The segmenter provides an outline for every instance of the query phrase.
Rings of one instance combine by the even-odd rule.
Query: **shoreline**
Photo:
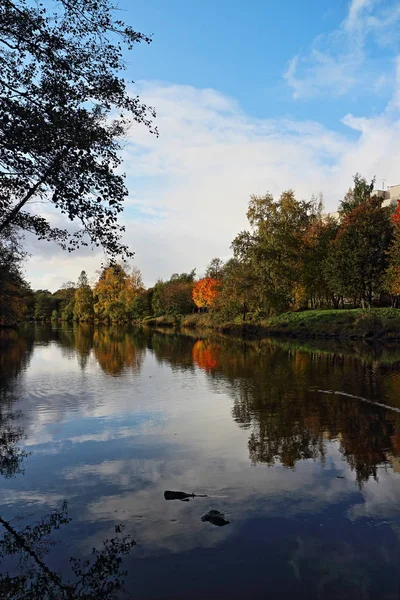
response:
[[[400,309],[384,308],[366,309],[312,310],[294,313],[285,313],[265,321],[231,322],[219,323],[212,319],[211,315],[206,313],[196,314],[181,317],[165,316],[150,318],[137,323],[142,326],[181,330],[181,328],[200,332],[213,331],[229,335],[236,335],[244,338],[283,337],[289,337],[299,339],[330,339],[334,340],[347,339],[400,341]]]

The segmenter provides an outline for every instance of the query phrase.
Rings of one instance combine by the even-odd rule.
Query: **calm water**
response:
[[[59,588],[72,577],[70,557],[84,558],[107,539],[115,539],[115,527],[121,525],[137,542],[122,562],[128,573],[122,598],[159,599],[225,599],[248,598],[398,599],[400,594],[400,348],[326,344],[309,345],[280,341],[243,342],[225,338],[201,339],[195,336],[122,329],[62,326],[27,328],[18,333],[0,332],[0,557],[1,565],[0,598],[23,598],[21,590],[33,589],[29,598],[48,598],[43,590]],[[211,509],[221,511],[229,524],[220,527],[200,518]],[[163,499],[166,490],[207,495],[184,501]],[[54,510],[63,522],[59,528]]]

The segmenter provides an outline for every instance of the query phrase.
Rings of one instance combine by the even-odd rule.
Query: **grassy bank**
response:
[[[400,339],[400,310],[385,308],[375,308],[366,310],[361,309],[315,310],[293,313],[287,313],[262,321],[219,323],[214,320],[212,314],[196,314],[179,317],[170,317],[166,316],[149,319],[145,321],[146,325],[161,327],[184,327],[192,329],[212,329],[226,333],[233,333],[252,336],[286,335],[304,338],[318,337],[327,338],[347,338]]]

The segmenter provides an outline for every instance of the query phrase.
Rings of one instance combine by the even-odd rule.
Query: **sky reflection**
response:
[[[14,421],[24,432],[17,445],[29,454],[23,458],[24,473],[3,479],[0,491],[1,513],[9,519],[34,520],[67,498],[71,521],[51,553],[61,570],[66,547],[84,554],[103,542],[117,524],[122,522],[138,544],[126,560],[136,575],[127,585],[140,597],[183,598],[190,579],[200,584],[191,595],[202,597],[201,573],[205,571],[214,585],[211,596],[238,597],[245,580],[242,572],[232,576],[237,560],[253,574],[254,595],[265,593],[259,553],[272,568],[268,590],[279,584],[285,598],[294,589],[303,597],[317,598],[321,584],[326,597],[343,590],[351,595],[362,580],[360,598],[372,598],[385,578],[384,598],[392,598],[398,587],[391,574],[399,555],[400,495],[399,415],[349,399],[325,398],[314,390],[321,382],[333,389],[342,389],[396,405],[399,376],[396,350],[381,352],[381,361],[352,347],[329,352],[268,341],[247,344],[224,339],[210,340],[152,332],[120,330],[82,331],[72,328],[60,331],[38,330],[34,342],[17,354],[18,368],[1,370],[2,398],[8,398],[8,413],[2,412],[3,429],[10,411],[19,416]],[[223,512],[231,524],[219,529],[201,521],[201,516],[212,508]],[[209,496],[184,502],[164,500],[164,490],[181,490]],[[213,560],[218,560],[223,578],[232,573],[222,593]],[[186,571],[177,578],[170,556]],[[370,571],[379,562],[381,575]]]

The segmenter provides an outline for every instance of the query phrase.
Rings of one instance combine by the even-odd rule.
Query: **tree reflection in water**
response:
[[[213,389],[227,391],[232,399],[232,415],[237,425],[248,432],[248,448],[251,462],[269,465],[280,464],[289,469],[304,459],[324,461],[328,445],[334,441],[353,472],[360,486],[370,478],[377,478],[379,468],[395,463],[400,454],[400,414],[348,398],[322,394],[317,389],[344,391],[366,398],[394,404],[400,396],[399,355],[396,349],[378,349],[365,345],[325,344],[298,347],[291,342],[265,340],[252,342],[220,337],[204,339],[200,336],[120,328],[60,325],[53,328],[37,328],[34,339],[41,344],[57,343],[67,355],[78,359],[81,368],[85,370],[89,361],[95,359],[104,373],[115,377],[126,372],[140,373],[146,349],[160,363],[167,363],[172,369],[201,371]],[[0,526],[5,531],[0,544],[1,559],[7,570],[0,580],[1,598],[13,599],[60,598],[72,599],[113,598],[121,587],[123,578],[122,557],[130,551],[135,542],[129,537],[124,537],[120,530],[86,561],[71,559],[69,576],[65,577],[46,565],[46,556],[52,534],[60,528],[68,526],[66,504],[60,510],[52,513],[34,525],[19,529],[0,514]],[[18,423],[19,414],[14,409],[20,371],[29,360],[33,343],[32,334],[27,331],[24,335],[0,334],[0,375],[0,475],[11,477],[21,472],[24,454],[17,448],[24,434]],[[317,547],[307,548],[301,540],[291,554],[291,566],[296,577],[302,579],[310,565],[310,556],[315,556],[315,568],[325,575],[318,578],[323,593],[337,577],[336,571],[347,577],[342,561],[318,566],[317,558],[323,552]],[[343,547],[343,555],[351,559],[348,548]]]
[[[294,344],[269,340],[233,343],[225,338],[214,340],[196,340],[193,346],[193,360],[212,379],[222,376],[228,382],[234,397],[233,417],[240,426],[251,430],[248,445],[251,462],[272,465],[278,462],[291,469],[299,460],[310,459],[324,461],[327,441],[339,441],[340,450],[356,476],[359,486],[371,477],[377,478],[378,467],[390,464],[400,453],[400,415],[372,405],[367,405],[354,399],[320,394],[317,389],[340,390],[344,385],[347,391],[366,398],[380,400],[387,395],[394,399],[398,396],[396,388],[400,383],[400,377],[386,377],[393,372],[397,373],[400,357],[395,350],[379,349],[365,345],[337,346],[332,342],[318,351],[307,345],[297,350]]]
[[[190,334],[181,335],[175,332],[149,331],[119,327],[97,328],[83,326],[70,329],[69,337],[65,337],[60,343],[73,347],[81,361],[86,363],[92,348],[95,357],[102,369],[109,375],[119,375],[127,369],[140,372],[145,348],[153,353],[159,362],[166,362],[174,368],[193,370],[196,366],[204,371],[212,384],[221,385],[221,380],[228,386],[234,399],[232,414],[239,426],[250,430],[248,446],[251,462],[272,465],[278,462],[291,469],[297,462],[305,459],[324,460],[327,442],[336,440],[351,469],[355,471],[359,486],[371,477],[376,478],[379,466],[387,465],[400,454],[400,415],[350,399],[328,396],[318,393],[317,388],[338,390],[342,389],[366,398],[379,400],[387,395],[395,399],[400,387],[400,377],[386,377],[393,371],[398,372],[400,355],[395,348],[385,347],[378,348],[364,344],[319,343],[315,346],[273,340],[251,341],[235,340],[221,336],[209,339]]]
[[[95,328],[93,336],[94,356],[105,373],[115,376],[119,375],[128,369],[134,372],[140,372],[143,359],[143,353],[138,346],[136,342],[136,338],[127,330],[122,327],[110,327],[108,328]]]
[[[0,600],[91,600],[102,598],[112,600],[117,597],[123,586],[123,579],[126,574],[122,565],[123,556],[127,555],[136,543],[129,535],[124,537],[121,525],[115,528],[115,536],[104,541],[101,549],[93,549],[91,555],[85,560],[73,557],[69,558],[70,576],[66,579],[46,564],[45,557],[54,543],[50,535],[70,522],[67,512],[67,505],[65,501],[60,508],[45,516],[38,522],[19,529],[0,514],[0,531],[4,532],[0,540],[0,561],[2,568],[0,575]],[[20,414],[13,410],[16,394],[17,379],[22,369],[29,360],[33,345],[30,337],[19,335],[14,331],[0,331],[0,475],[9,478],[22,473],[22,461],[27,454],[17,445],[23,437],[23,429],[17,425]],[[67,348],[73,348],[76,340],[82,353],[82,329],[78,336],[70,335],[70,329],[67,336],[61,334],[60,341]],[[93,333],[87,331],[86,335],[92,341]],[[87,354],[87,343],[83,343],[85,353]],[[49,339],[44,335],[43,340]]]
[[[13,408],[15,400],[15,385],[21,370],[25,367],[29,360],[33,345],[31,337],[20,336],[13,330],[0,331],[0,475],[7,479],[22,471],[22,461],[27,454],[17,446],[23,436],[23,429],[17,424],[21,415]]]
[[[47,565],[44,558],[51,546],[51,533],[70,522],[67,513],[67,505],[65,501],[60,510],[55,511],[46,516],[34,525],[30,525],[20,530],[0,516],[0,525],[4,528],[5,532],[0,540],[0,559],[12,563],[0,577],[1,598],[5,600],[36,600],[40,598],[44,600],[96,600],[100,598],[115,599],[123,586],[123,578],[127,575],[122,566],[122,557],[128,554],[135,543],[130,536],[122,536],[122,527],[116,526],[116,537],[103,542],[101,550],[93,549],[89,559],[83,560],[71,557],[69,561],[72,574],[68,579],[63,578]]]

